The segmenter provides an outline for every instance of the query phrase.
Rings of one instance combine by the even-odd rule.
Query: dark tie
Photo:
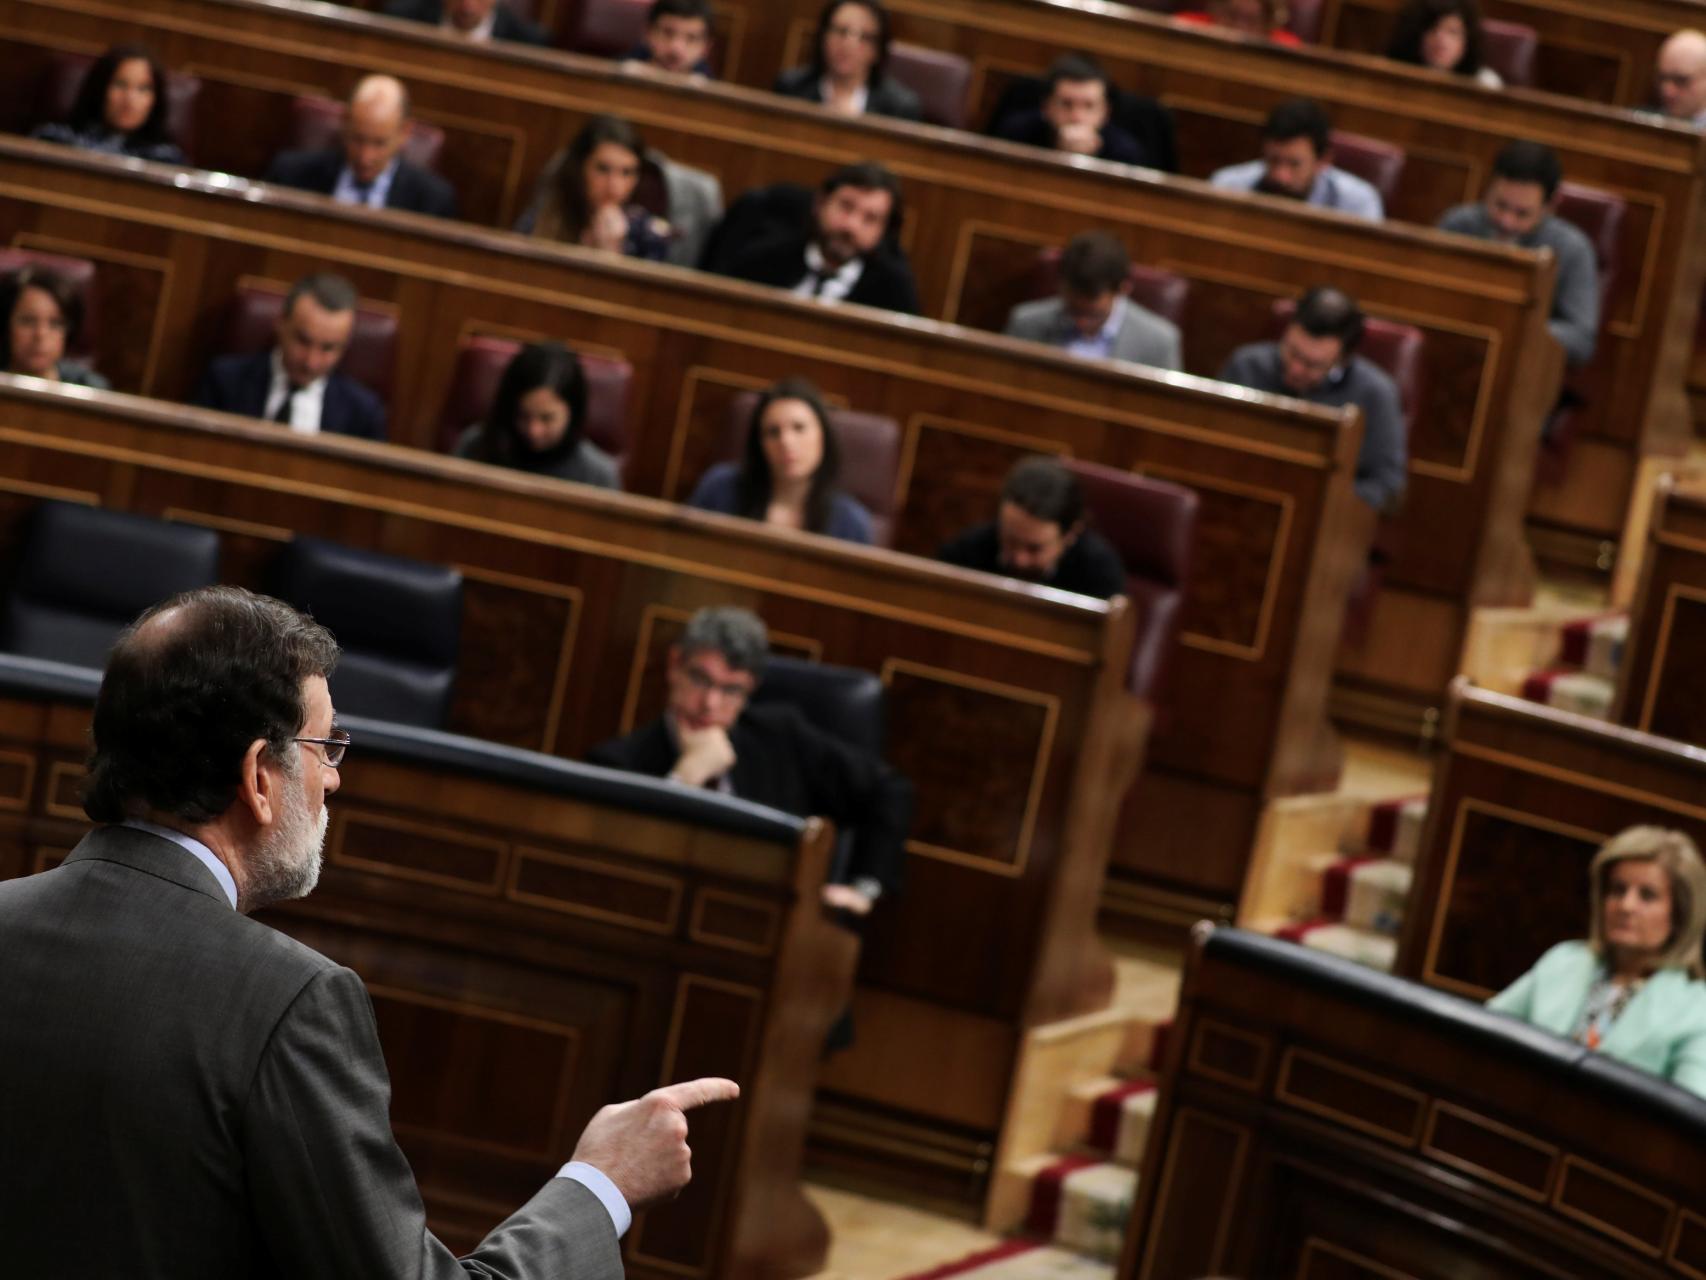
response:
[[[808,267],[808,274],[812,283],[809,296],[813,298],[819,297],[826,283],[835,273],[826,268],[821,270],[814,270]]]
[[[356,196],[356,203],[363,206],[370,205],[370,198],[374,183],[352,182],[352,187]]]
[[[292,385],[287,385],[287,393],[273,417],[274,422],[290,425],[292,421],[292,411],[294,399],[299,389]]]

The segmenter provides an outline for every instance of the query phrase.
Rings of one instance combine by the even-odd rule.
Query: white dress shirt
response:
[[[495,3],[482,22],[475,27],[465,31],[455,26],[448,15],[441,19],[441,29],[475,42],[492,42],[497,10]]]
[[[1063,344],[1063,350],[1070,355],[1089,358],[1110,358],[1124,317],[1124,298],[1116,298],[1108,319],[1096,334],[1086,337],[1074,329],[1073,335]]]
[[[868,84],[859,87],[852,96],[850,114],[862,114],[866,113],[869,97]],[[821,103],[826,105],[834,103],[834,92],[828,77],[822,77],[818,83],[818,96]]]
[[[377,208],[384,208],[400,163],[400,156],[394,158],[364,191],[347,164],[341,170],[331,195],[334,200],[340,203]]]
[[[309,434],[319,433],[327,379],[323,377],[297,390],[291,404],[290,429],[297,432]],[[265,420],[274,421],[289,391],[290,384],[283,367],[281,354],[275,344],[271,354],[272,379],[265,407]]]
[[[835,303],[846,299],[862,275],[864,260],[856,255],[830,275],[822,277],[821,287],[818,282],[827,265],[819,247],[814,240],[807,245],[805,252],[807,274],[789,291],[795,296],[827,303]]]

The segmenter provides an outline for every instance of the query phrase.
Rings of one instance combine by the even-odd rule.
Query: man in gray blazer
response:
[[[1092,231],[1075,236],[1064,251],[1060,263],[1058,296],[1020,304],[1010,312],[1004,331],[1009,336],[1046,343],[1078,356],[1127,360],[1169,370],[1181,368],[1181,339],[1177,326],[1129,300],[1131,261],[1123,244],[1108,232]]]
[[[737,1094],[733,1082],[700,1079],[597,1112],[561,1172],[459,1263],[426,1229],[419,1190],[389,1127],[389,1085],[367,993],[355,974],[248,916],[259,907],[309,893],[318,878],[327,808],[348,739],[336,729],[326,679],[338,653],[330,633],[284,604],[234,588],[216,586],[157,605],[118,641],[96,702],[86,811],[101,824],[56,870],[0,884],[0,1232],[10,1269],[32,1277],[234,1280],[291,1276],[321,1280],[443,1280],[455,1276],[620,1280],[619,1239],[634,1209],[678,1191],[690,1178],[684,1109]]]

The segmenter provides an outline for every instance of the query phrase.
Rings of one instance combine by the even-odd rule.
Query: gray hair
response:
[[[692,616],[677,646],[683,657],[710,650],[718,653],[730,667],[761,679],[769,654],[768,634],[764,621],[751,611],[737,606],[716,606],[701,609]]]

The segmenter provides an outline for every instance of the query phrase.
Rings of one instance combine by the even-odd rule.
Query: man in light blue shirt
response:
[[[1121,240],[1106,231],[1089,231],[1074,237],[1060,257],[1058,295],[1020,304],[1012,309],[1004,329],[1005,335],[1045,343],[1078,357],[1122,359],[1173,371],[1181,368],[1181,340],[1178,326],[1131,300],[1131,260]]]
[[[1280,104],[1271,112],[1263,130],[1262,159],[1220,169],[1209,178],[1217,189],[1272,194],[1301,200],[1313,206],[1340,211],[1374,221],[1384,220],[1383,202],[1377,190],[1364,179],[1332,165],[1332,125],[1323,108],[1309,99],[1294,99]]]

